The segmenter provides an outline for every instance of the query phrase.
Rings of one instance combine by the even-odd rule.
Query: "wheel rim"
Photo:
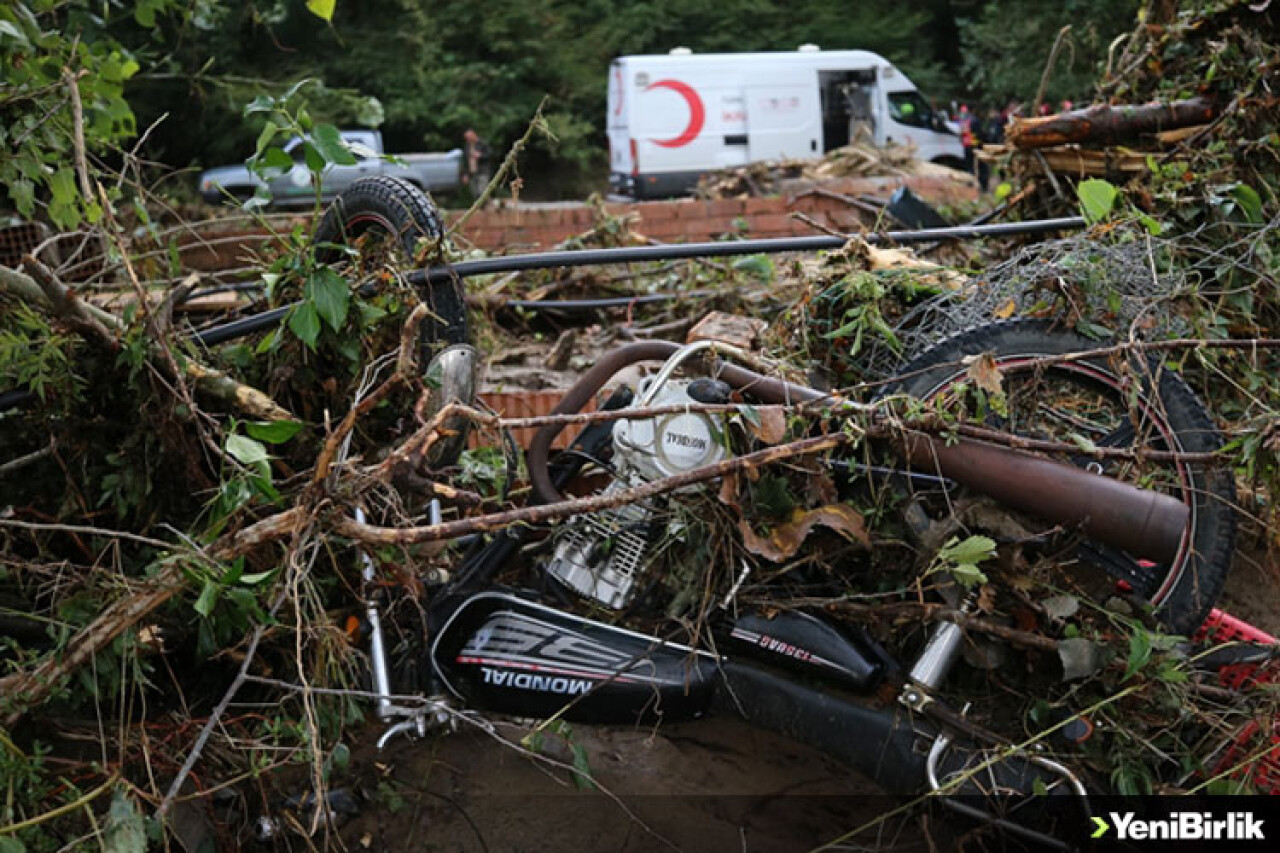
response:
[[[1104,388],[1111,402],[1124,414],[1130,410],[1124,402],[1125,389],[1119,377],[1091,362],[1066,361],[1046,366],[1042,362],[1047,353],[1017,353],[997,356],[993,359],[1007,387],[1009,377],[1025,377],[1030,369],[1037,377],[1049,374],[1068,379],[1083,388]],[[1193,536],[1197,522],[1196,485],[1185,463],[1181,461],[1173,461],[1168,470],[1176,475],[1175,481],[1166,485],[1176,490],[1175,496],[1189,508],[1190,517],[1181,539],[1177,555],[1146,599],[1157,609],[1163,607],[1170,599],[1192,562]],[[1146,435],[1154,435],[1163,448],[1175,452],[1184,451],[1182,441],[1165,416],[1151,400],[1151,394],[1145,390],[1134,399]],[[924,392],[916,394],[921,400],[935,400],[941,395],[952,393],[957,386],[965,384],[969,376],[968,368],[960,368],[943,377]],[[1154,564],[1124,555],[1136,568],[1149,571]],[[1148,445],[1136,429],[1132,446]],[[1009,432],[1021,434],[1016,423]],[[1074,421],[1072,425],[1081,426],[1081,421]],[[1015,407],[1010,400],[1010,411]]]

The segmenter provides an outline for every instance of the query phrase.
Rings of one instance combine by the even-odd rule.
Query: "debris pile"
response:
[[[885,178],[930,177],[967,184],[973,184],[972,177],[953,169],[916,158],[915,146],[894,144],[878,147],[864,141],[856,141],[845,146],[831,150],[820,160],[785,160],[755,163],[709,173],[700,179],[696,192],[698,197],[708,199],[769,196],[794,191],[804,185],[819,185],[844,178]]]

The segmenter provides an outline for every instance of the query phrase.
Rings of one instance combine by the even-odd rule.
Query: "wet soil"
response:
[[[884,816],[904,801],[881,794],[875,785],[822,754],[737,721],[719,719],[666,726],[657,730],[575,726],[570,740],[584,752],[598,790],[580,790],[573,780],[571,751],[562,742],[547,751],[553,764],[527,757],[501,739],[517,740],[527,729],[504,725],[498,737],[472,729],[417,742],[397,741],[380,755],[369,740],[361,743],[352,754],[353,781],[367,801],[361,813],[339,830],[347,850],[536,851],[804,851],[837,841]],[[945,830],[925,815],[894,816],[846,841],[843,849],[928,851]]]

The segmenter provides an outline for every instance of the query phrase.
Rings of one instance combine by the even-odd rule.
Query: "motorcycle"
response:
[[[379,746],[399,735],[423,736],[464,712],[601,723],[667,722],[729,714],[817,747],[898,794],[932,793],[951,808],[1041,846],[1066,849],[1071,829],[1089,821],[1037,808],[1046,793],[1087,813],[1087,795],[1100,789],[1070,761],[1088,720],[1068,721],[1064,758],[1037,744],[1022,748],[986,729],[946,689],[966,644],[965,620],[978,593],[962,584],[938,584],[939,608],[950,611],[906,657],[894,656],[867,626],[832,615],[851,581],[820,577],[826,596],[807,606],[784,593],[804,570],[776,569],[736,543],[719,549],[734,558],[705,571],[696,619],[680,621],[658,551],[695,549],[699,528],[674,507],[714,495],[730,462],[766,451],[751,425],[757,407],[784,406],[810,415],[802,437],[834,437],[821,468],[845,499],[871,491],[898,508],[904,532],[926,563],[949,536],[990,527],[979,517],[993,504],[1042,524],[1006,527],[1002,540],[1050,556],[1101,602],[1114,595],[1145,604],[1168,632],[1189,635],[1203,622],[1221,590],[1232,551],[1234,490],[1231,473],[1203,464],[1222,442],[1207,412],[1185,383],[1157,359],[1100,344],[1040,319],[995,322],[946,339],[913,358],[869,405],[755,370],[759,357],[718,341],[635,343],[605,354],[567,391],[552,416],[574,416],[606,392],[598,417],[552,458],[565,417],[539,428],[525,455],[532,504],[560,505],[567,490],[593,491],[604,509],[568,517],[553,528],[511,527],[471,541],[456,565],[427,584],[421,622],[406,653],[426,702],[403,707],[392,699],[396,657],[384,629],[387,606],[372,557],[361,556],[369,594],[364,615],[378,716],[389,724]],[[372,227],[407,242],[440,235],[439,220],[426,202],[385,181],[349,194],[332,208],[320,232],[337,243]],[[465,342],[465,317],[456,283],[437,277],[423,295],[436,314],[429,368],[437,402],[472,402],[476,353]],[[880,413],[902,399],[944,426],[929,432]],[[453,436],[432,462],[445,465],[461,452],[465,423],[454,421]],[[685,485],[661,494],[646,488],[673,478]],[[837,568],[848,577],[857,573],[846,553]],[[637,364],[657,366],[635,382]]]

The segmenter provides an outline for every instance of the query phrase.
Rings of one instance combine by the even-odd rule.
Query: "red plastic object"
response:
[[[1236,778],[1247,778],[1256,791],[1280,796],[1280,719],[1273,718],[1266,721],[1252,720],[1241,729],[1213,771],[1217,775],[1239,765],[1231,775]],[[1193,638],[1197,642],[1212,644],[1239,642],[1260,645],[1277,645],[1277,638],[1221,610],[1215,609]],[[1223,686],[1234,689],[1280,680],[1275,662],[1263,665],[1246,663],[1230,664],[1219,669],[1218,679]]]
[[[1218,644],[1228,642],[1246,642],[1264,645],[1273,645],[1280,642],[1277,638],[1221,610],[1215,608],[1192,639],[1198,642],[1210,642]]]
[[[1213,609],[1206,621],[1193,637],[1196,642],[1215,645],[1235,642],[1266,646],[1280,643],[1277,638],[1221,610]],[[1222,686],[1232,689],[1239,689],[1256,684],[1273,682],[1280,679],[1280,671],[1274,661],[1261,666],[1253,663],[1228,664],[1218,670],[1218,680]]]
[[[1268,719],[1269,731],[1257,720],[1251,720],[1242,728],[1213,771],[1214,777],[1236,767],[1230,774],[1233,778],[1247,779],[1257,793],[1280,796],[1280,720]]]

